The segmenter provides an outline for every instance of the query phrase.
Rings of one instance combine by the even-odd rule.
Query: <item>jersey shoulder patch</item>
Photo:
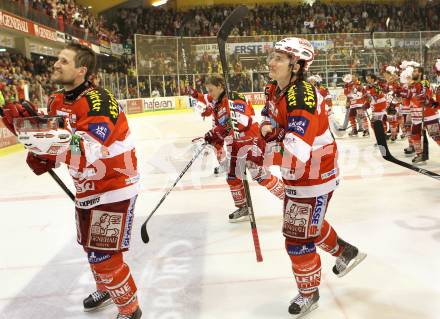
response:
[[[96,87],[85,94],[85,97],[89,106],[89,111],[88,115],[93,116],[106,116],[115,124],[118,118],[119,114],[119,105],[115,98],[111,92],[105,89],[98,87]]]
[[[316,110],[318,100],[315,89],[312,84],[306,81],[302,81],[292,85],[287,91],[286,95],[287,109],[289,113],[296,109],[299,110],[304,110],[312,114],[314,114]]]

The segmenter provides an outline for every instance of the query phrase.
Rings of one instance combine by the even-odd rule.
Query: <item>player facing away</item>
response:
[[[87,80],[94,70],[96,63],[96,57],[93,51],[87,47],[77,44],[70,44],[61,51],[53,68],[52,81],[63,86],[62,90],[50,95],[48,105],[48,115],[61,116],[66,124],[62,132],[71,141],[66,144],[58,143],[47,146],[50,141],[45,141],[51,134],[40,134],[40,138],[32,145],[24,145],[30,150],[27,157],[27,162],[36,175],[40,175],[62,163],[66,163],[76,188],[75,207],[78,244],[83,246],[96,282],[96,291],[87,297],[83,303],[85,311],[96,310],[113,302],[118,308],[117,319],[138,319],[142,316],[136,293],[137,289],[128,265],[124,262],[123,253],[129,249],[132,225],[134,217],[134,209],[139,187],[135,148],[126,117],[112,93],[95,85]],[[20,104],[10,105],[6,111],[4,119],[11,128],[13,118],[28,115]],[[52,135],[59,133],[51,131]]]
[[[230,121],[230,113],[229,100],[225,93],[225,81],[220,75],[213,75],[208,80],[206,84],[208,94],[212,99],[212,109],[215,126],[205,134],[204,138],[207,143],[213,145],[225,143],[227,151],[228,167],[227,181],[237,210],[229,215],[229,221],[234,222],[243,221],[248,219],[248,211],[246,205],[246,200],[244,186],[242,179],[243,166],[246,165],[253,179],[270,191],[273,195],[282,200],[284,199],[284,186],[281,180],[271,174],[268,168],[263,165],[265,149],[265,141],[259,136],[259,123],[253,120],[254,112],[252,105],[246,101],[244,96],[235,92],[231,92],[230,98],[233,102],[235,112],[237,119],[240,139],[232,139],[233,133]]]
[[[288,308],[288,312],[298,318],[317,308],[319,297],[319,287],[321,279],[321,261],[316,246],[336,257],[336,262],[332,271],[339,277],[344,276],[365,258],[366,254],[360,252],[358,248],[341,239],[324,217],[334,191],[339,183],[339,170],[337,164],[337,148],[336,143],[329,129],[328,119],[325,110],[325,103],[315,87],[303,79],[304,75],[314,58],[314,50],[309,41],[299,38],[286,38],[276,43],[274,49],[268,60],[270,78],[277,83],[277,88],[268,96],[272,109],[270,116],[276,127],[262,127],[262,134],[275,135],[282,144],[284,149],[281,170],[286,192],[284,202],[283,225],[283,234],[285,238],[285,247],[291,260],[293,272],[299,293],[291,302]]]

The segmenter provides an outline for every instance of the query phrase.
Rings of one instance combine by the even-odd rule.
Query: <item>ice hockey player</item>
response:
[[[413,81],[410,87],[411,102],[410,106],[411,108],[412,128],[411,128],[413,144],[415,149],[416,155],[413,159],[412,162],[416,164],[421,164],[428,160],[425,156],[423,152],[421,141],[422,130],[426,129],[429,135],[440,145],[439,126],[439,114],[437,108],[437,104],[434,102],[431,89],[430,84],[427,80],[423,80],[424,70],[421,66],[414,68],[412,79]]]
[[[348,136],[357,136],[358,132],[356,125],[356,116],[362,121],[363,136],[365,137],[369,136],[368,121],[365,108],[367,103],[366,96],[366,91],[359,80],[357,74],[353,73],[352,76],[352,82],[345,86],[344,87],[344,94],[346,95],[349,102],[349,118],[352,129]]]
[[[397,68],[392,66],[388,66],[383,74],[386,82],[385,88],[386,100],[386,115],[387,121],[390,127],[391,132],[390,139],[391,142],[395,142],[397,138],[399,125],[398,118],[401,106],[402,101],[401,92],[401,86],[398,80],[397,72]]]
[[[207,81],[206,85],[209,95],[213,101],[213,114],[215,122],[215,127],[208,131],[204,137],[205,141],[212,145],[225,142],[227,151],[227,157],[229,161],[228,168],[227,181],[237,210],[229,215],[229,222],[236,222],[248,219],[248,214],[244,186],[242,178],[244,171],[244,165],[249,168],[249,171],[253,179],[266,188],[279,199],[284,200],[284,187],[283,182],[271,173],[268,168],[264,166],[265,142],[260,136],[259,131],[259,123],[253,120],[254,110],[250,102],[247,102],[244,96],[235,92],[231,92],[230,98],[233,102],[235,112],[237,116],[238,125],[238,129],[240,133],[240,139],[232,139],[233,133],[230,121],[230,110],[228,97],[225,94],[225,81],[220,75],[213,75]]]
[[[210,96],[206,93],[202,93],[191,87],[188,87],[188,91],[190,95],[194,100],[194,109],[201,115],[203,119],[212,116],[212,127],[214,128],[216,125],[215,117],[213,116],[214,112],[214,105],[216,101]],[[216,157],[219,165],[214,168],[214,175],[218,177],[223,172],[227,171],[227,165],[226,152],[224,148],[224,141],[218,141],[218,143],[214,143],[212,146],[215,151]]]
[[[270,78],[277,87],[268,98],[273,106],[270,116],[275,122],[275,127],[262,127],[262,131],[267,132],[265,136],[276,137],[282,144],[284,149],[281,170],[286,192],[284,203],[283,232],[285,239],[285,247],[292,263],[292,268],[299,293],[291,302],[288,308],[288,312],[298,318],[317,308],[319,297],[319,287],[321,279],[321,261],[315,247],[319,247],[336,257],[336,262],[333,268],[333,273],[340,277],[344,276],[366,257],[358,248],[341,239],[325,218],[326,211],[334,191],[339,183],[339,172],[337,164],[337,148],[335,140],[330,132],[324,102],[314,87],[304,80],[304,75],[314,59],[314,50],[309,41],[299,38],[287,38],[275,43],[274,51],[269,57],[268,61]]]
[[[142,316],[136,293],[137,289],[128,265],[124,262],[123,253],[129,249],[135,204],[139,188],[138,183],[139,177],[134,145],[126,117],[112,93],[102,88],[95,86],[87,80],[94,71],[96,63],[96,56],[90,48],[77,44],[68,44],[60,53],[54,65],[51,80],[55,83],[62,85],[64,89],[51,95],[48,102],[48,114],[52,116],[61,116],[64,120],[64,130],[40,135],[35,140],[26,133],[25,147],[30,149],[27,158],[27,163],[36,175],[40,175],[62,163],[66,163],[76,188],[75,205],[78,244],[83,246],[96,282],[96,291],[87,297],[83,303],[85,311],[96,310],[113,302],[118,308],[117,319],[138,319]],[[13,130],[12,122],[14,118],[22,118],[31,115],[18,103],[5,108],[3,120]],[[71,142],[65,143],[61,141],[51,143],[55,134]]]

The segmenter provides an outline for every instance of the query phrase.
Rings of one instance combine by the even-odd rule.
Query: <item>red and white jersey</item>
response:
[[[400,93],[401,101],[400,113],[403,114],[410,114],[410,100],[411,100],[410,96],[409,85],[407,84],[400,84]]]
[[[322,85],[318,85],[320,86],[315,86],[318,88],[319,92],[323,98],[324,102],[326,106],[326,111],[330,111],[332,108],[333,103],[331,93],[330,95],[329,89]]]
[[[410,93],[410,107],[411,117],[413,124],[421,124],[422,120],[426,121],[430,121],[438,119],[439,115],[437,109],[434,107],[432,107],[432,91],[429,82],[424,80],[412,84],[409,89]]]
[[[48,114],[68,117],[71,123],[73,135],[70,150],[55,159],[67,164],[76,189],[76,207],[87,209],[98,205],[126,200],[138,194],[139,177],[134,142],[129,129],[126,117],[112,93],[102,88],[93,86],[90,82],[86,82],[72,91],[66,92],[60,92],[50,95],[48,103]]]
[[[370,99],[370,105],[372,109],[372,112],[376,115],[385,114],[385,110],[387,106],[387,102],[385,96],[385,95],[381,87],[378,83],[373,83],[375,84],[370,84],[366,86],[367,97]]]
[[[236,92],[231,92],[230,96],[230,100],[233,101],[234,108],[237,119],[237,127],[240,134],[240,139],[254,137],[259,137],[259,124],[255,120],[255,112],[251,103],[246,101],[244,95]],[[229,136],[233,136],[233,131],[229,127],[230,123],[229,116],[230,113],[229,100],[225,94],[226,93],[222,93],[218,100],[214,100],[211,96],[207,96],[208,101],[213,104],[209,115],[213,115],[213,125],[214,127],[219,125],[230,130]]]
[[[386,96],[387,104],[391,106],[398,106],[402,103],[402,99],[401,92],[402,89],[400,85],[397,81],[393,81],[395,82],[388,82],[385,87]]]
[[[337,146],[329,127],[327,112],[325,110],[325,102],[315,87],[306,81],[291,83],[285,90],[273,92],[269,97],[269,101],[275,106],[275,110],[272,114],[278,125],[287,131],[283,141],[284,152],[281,167],[281,171],[285,185],[287,196],[301,198],[316,197],[333,191],[339,185],[339,171],[337,163]]]
[[[364,107],[367,101],[366,100],[366,91],[359,81],[355,81],[357,82],[352,82],[348,85],[344,86],[344,94],[346,95],[349,102],[350,108],[357,108]]]

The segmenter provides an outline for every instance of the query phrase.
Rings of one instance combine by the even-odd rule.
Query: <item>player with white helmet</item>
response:
[[[261,133],[267,141],[275,140],[281,143],[284,149],[281,167],[281,171],[286,190],[286,196],[284,202],[283,234],[285,238],[285,247],[290,258],[299,293],[291,302],[288,311],[297,317],[301,316],[317,308],[319,297],[318,289],[321,279],[321,262],[315,247],[319,247],[337,257],[333,272],[339,277],[343,276],[366,257],[354,246],[341,239],[325,218],[327,208],[334,191],[339,183],[339,170],[337,164],[337,148],[336,143],[330,131],[324,101],[315,87],[305,80],[305,74],[314,59],[314,49],[309,41],[301,38],[286,38],[276,43],[273,51],[268,59],[272,89],[266,93],[266,104],[263,114],[265,118],[261,128]]]

